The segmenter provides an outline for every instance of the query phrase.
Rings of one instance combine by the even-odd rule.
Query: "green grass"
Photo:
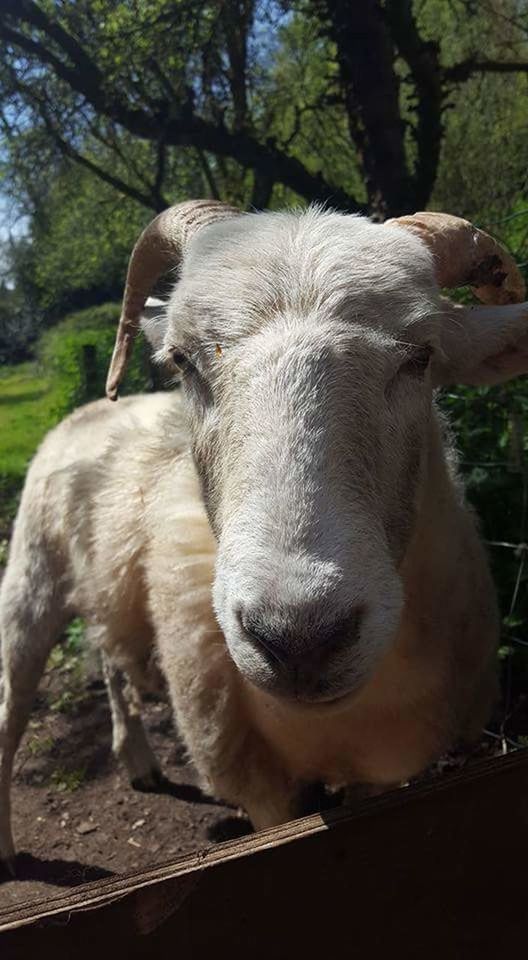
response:
[[[37,369],[36,364],[27,363],[6,368],[0,375],[0,474],[16,476],[24,476],[29,461],[46,432],[55,422],[53,415],[54,393],[49,378]]]
[[[36,364],[26,363],[20,365],[7,367],[0,372],[0,541],[6,535],[16,511],[18,500],[29,461],[46,433],[57,421],[54,392],[50,378]]]

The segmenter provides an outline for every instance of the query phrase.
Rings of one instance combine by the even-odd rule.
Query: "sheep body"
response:
[[[164,394],[124,399],[116,409],[101,400],[75,412],[47,437],[29,471],[2,591],[2,608],[10,617],[23,614],[28,596],[22,590],[22,612],[17,605],[21,587],[26,589],[47,575],[38,562],[43,556],[52,558],[55,584],[53,603],[61,607],[64,620],[75,612],[87,618],[94,639],[141,691],[156,686],[158,665],[169,688],[176,720],[205,788],[247,808],[256,826],[267,826],[295,815],[299,784],[319,780],[335,787],[357,783],[386,786],[415,775],[459,735],[476,736],[486,716],[495,689],[491,658],[497,635],[492,587],[471,515],[465,509],[449,471],[444,466],[440,428],[434,426],[435,485],[430,488],[405,569],[408,603],[397,641],[364,691],[351,705],[333,713],[281,703],[244,681],[229,656],[211,604],[216,547],[204,509],[178,395]],[[481,600],[473,606],[470,631],[466,612],[468,589]],[[437,590],[451,568],[450,578],[438,612]],[[456,638],[444,624],[462,626]],[[48,635],[43,641],[47,650],[56,637]],[[142,769],[136,777],[148,777],[152,769]]]

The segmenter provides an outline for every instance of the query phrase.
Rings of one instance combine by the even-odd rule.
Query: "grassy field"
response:
[[[35,364],[27,363],[6,368],[0,375],[0,473],[9,474],[24,475],[29,458],[32,456],[45,433],[53,423],[53,391],[49,379],[38,370]]]
[[[16,502],[29,461],[46,432],[56,422],[54,390],[50,378],[41,372],[36,364],[26,363],[22,365],[7,367],[0,372],[0,537],[6,536],[16,506]]]

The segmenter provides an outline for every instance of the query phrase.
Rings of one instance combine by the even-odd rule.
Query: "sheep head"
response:
[[[231,654],[244,677],[275,695],[304,702],[337,703],[362,687],[395,639],[403,608],[402,567],[427,496],[431,467],[440,443],[433,413],[433,387],[445,382],[494,382],[527,370],[528,309],[511,303],[524,292],[517,270],[505,251],[466,222],[425,213],[378,226],[364,219],[312,208],[304,212],[244,214],[209,203],[200,207],[182,205],[156,219],[134,248],[109,393],[113,396],[122,373],[129,335],[135,332],[150,282],[170,263],[181,268],[158,336],[158,355],[181,373],[193,453],[211,526],[218,542],[213,602]],[[471,309],[455,306],[440,296],[440,285],[472,283],[488,305]],[[170,223],[172,254],[159,234],[162,224]],[[190,227],[185,246],[182,222],[190,216]],[[490,307],[493,296],[506,306]]]

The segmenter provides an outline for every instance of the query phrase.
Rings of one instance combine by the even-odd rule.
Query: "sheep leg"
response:
[[[228,802],[243,808],[256,831],[266,829],[292,820],[301,815],[300,802],[300,787],[287,776],[266,746],[256,734],[252,733],[245,740],[243,749],[229,758],[228,765],[220,771],[211,762],[197,763],[204,788],[211,794]],[[190,752],[196,762],[196,752],[190,743]]]
[[[262,782],[263,795],[259,798],[254,795],[242,800],[241,803],[256,831],[267,829],[291,821],[299,815],[297,791],[292,791],[284,784],[283,789],[275,791],[270,781]]]
[[[10,792],[14,759],[18,746],[26,728],[34,698],[50,652],[68,619],[68,613],[45,564],[36,564],[38,576],[22,575],[14,567],[6,571],[0,601],[0,624],[3,673],[0,692],[0,862],[5,861],[11,869],[15,850],[11,826]]]
[[[149,744],[140,715],[141,699],[139,694],[123,671],[119,669],[108,655],[103,652],[103,671],[111,709],[113,734],[112,747],[115,756],[126,768],[131,785],[137,790],[152,791],[161,786],[164,778],[157,760]]]

